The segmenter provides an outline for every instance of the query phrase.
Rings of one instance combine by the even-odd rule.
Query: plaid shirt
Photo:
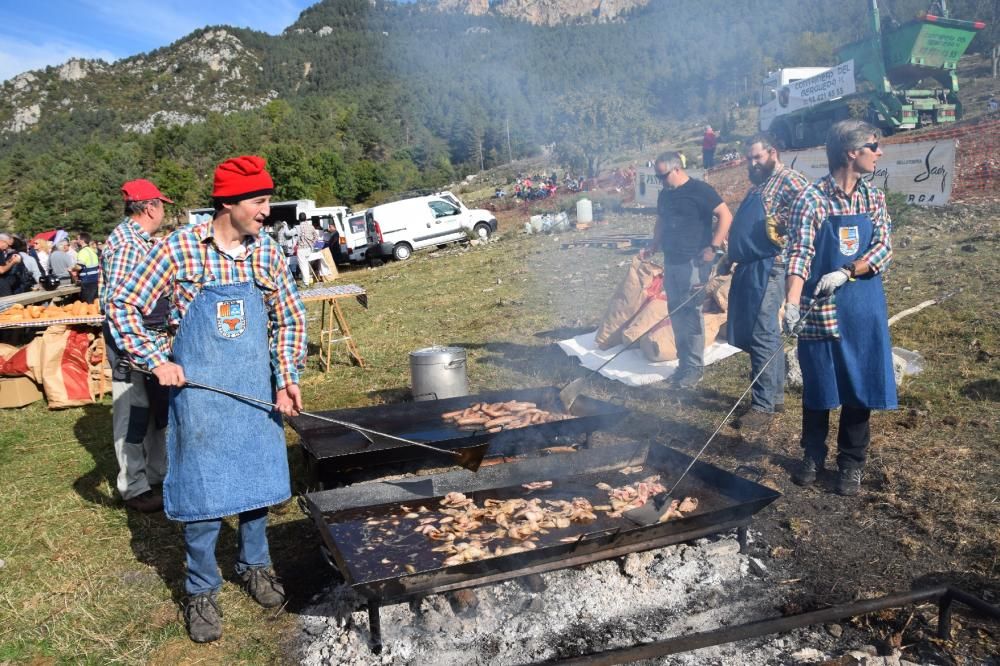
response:
[[[892,256],[890,237],[891,220],[886,207],[884,193],[861,178],[850,195],[841,190],[830,173],[801,192],[793,204],[791,215],[790,242],[786,273],[808,280],[812,261],[815,254],[814,240],[819,229],[830,215],[848,215],[870,212],[873,226],[871,244],[858,258],[867,262],[874,273],[881,273],[888,266]],[[809,339],[840,338],[836,312],[836,293],[829,300],[813,309],[803,327],[799,337]],[[803,294],[801,305],[803,313],[812,306],[812,299]]]
[[[156,241],[131,219],[126,217],[112,232],[107,239],[100,257],[99,292],[99,301],[104,312],[108,312],[108,302],[114,287],[124,280],[138,268],[142,260],[154,245]]]
[[[225,285],[253,281],[263,293],[269,314],[269,332],[272,369],[279,389],[297,382],[306,357],[306,324],[305,309],[291,278],[279,247],[265,233],[255,239],[244,238],[245,255],[237,260],[220,251],[213,238],[213,221],[209,220],[177,231],[155,246],[136,269],[117,285],[110,298],[108,314],[117,343],[139,363],[153,369],[168,361],[169,355],[157,345],[155,336],[142,326],[142,315],[148,315],[159,297],[169,288],[172,304],[168,324],[173,329],[177,327],[203,284],[210,281]]]
[[[799,193],[808,186],[809,182],[804,175],[792,169],[783,166],[780,170],[776,171],[767,181],[750,189],[747,195],[755,193],[760,195],[767,216],[774,216],[778,222],[778,229],[787,238],[790,227],[790,219],[792,206]],[[786,243],[783,254],[778,256],[777,260],[783,260],[783,256],[788,252],[789,243]]]

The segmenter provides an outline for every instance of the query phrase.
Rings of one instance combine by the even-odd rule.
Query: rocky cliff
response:
[[[203,28],[169,46],[110,64],[100,61],[74,59],[56,67],[22,73],[0,85],[0,135],[43,130],[48,123],[85,131],[98,125],[107,131],[121,130],[148,133],[158,126],[170,126],[201,121],[211,112],[226,113],[260,107],[280,94],[270,86],[281,85],[284,94],[298,94],[301,85],[308,84],[316,60],[330,57],[331,47],[312,38],[331,39],[337,25],[337,40],[357,47],[347,55],[356,59],[369,58],[373,34],[388,37],[394,26],[405,25],[407,12],[444,12],[483,16],[502,16],[541,26],[621,20],[628,11],[648,5],[651,0],[438,0],[426,4],[402,5],[346,0],[323,0],[307,10],[281,35],[274,37],[245,30],[223,27]],[[478,25],[467,31],[484,31]]]
[[[262,70],[259,56],[247,48],[234,33],[222,27],[199,31],[169,47],[114,63],[73,59],[61,66],[23,73],[3,83],[0,98],[0,132],[29,131],[48,117],[63,115],[71,122],[74,114],[97,112],[110,115],[125,130],[148,132],[156,125],[175,125],[201,120],[210,112],[226,113],[261,106],[277,93],[260,90],[259,75]]]
[[[437,6],[442,11],[461,11],[474,15],[493,13],[539,25],[553,25],[574,21],[610,21],[635,8],[647,5],[651,0],[497,0],[491,3],[490,0],[439,0]]]

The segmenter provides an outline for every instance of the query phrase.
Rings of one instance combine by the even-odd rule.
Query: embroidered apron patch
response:
[[[854,256],[858,250],[859,244],[859,230],[857,226],[845,226],[839,228],[839,246],[841,254],[848,256]]]
[[[216,302],[216,319],[217,329],[223,337],[230,338],[236,338],[243,334],[246,329],[246,318],[244,308],[244,301],[241,299],[237,300],[227,300]]]

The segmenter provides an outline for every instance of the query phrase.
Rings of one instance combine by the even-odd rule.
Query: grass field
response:
[[[729,469],[750,463],[787,496],[758,519],[772,568],[800,573],[803,582],[789,589],[790,608],[815,606],[909,587],[914,580],[945,579],[997,600],[1000,505],[996,482],[1000,459],[996,433],[1000,392],[998,210],[954,207],[941,211],[900,211],[897,217],[895,265],[886,280],[890,314],[956,290],[952,298],[899,322],[892,329],[894,344],[922,352],[927,370],[903,384],[900,410],[874,416],[872,456],[862,498],[847,501],[821,489],[799,489],[787,482],[788,467],[797,457],[799,395],[790,392],[787,413],[775,428],[754,441],[743,440],[729,427],[707,454],[709,461]],[[313,530],[293,502],[274,510],[270,535],[275,566],[288,582],[289,605],[279,612],[261,610],[231,582],[235,530],[224,529],[218,556],[228,581],[220,597],[226,620],[223,640],[203,647],[189,643],[177,610],[183,583],[183,548],[179,527],[164,518],[125,511],[113,488],[116,466],[111,443],[110,400],[83,408],[50,413],[42,403],[4,412],[0,443],[0,663],[283,663],[294,661],[295,614],[326,581]],[[576,365],[554,347],[554,341],[594,327],[632,254],[608,249],[561,249],[557,238],[516,234],[524,220],[510,213],[497,240],[486,245],[418,254],[408,262],[348,272],[339,279],[368,289],[370,310],[348,303],[344,310],[369,369],[350,366],[345,353],[330,374],[319,373],[313,353],[302,383],[307,410],[319,410],[399,401],[409,398],[408,351],[432,344],[460,345],[468,349],[470,390],[561,384],[579,375]],[[589,394],[623,400],[634,414],[612,437],[643,438],[696,449],[741,392],[749,364],[741,354],[711,367],[698,391],[680,395],[659,385],[630,390],[601,378],[590,384]],[[997,647],[996,628],[963,619],[954,644],[933,647],[943,653],[973,659]],[[652,217],[619,213],[602,232],[648,232]],[[296,493],[303,489],[303,474],[294,435],[289,430],[289,453]],[[921,642],[924,627],[918,619],[906,627],[906,644]],[[891,615],[869,628],[874,634],[892,632],[897,618]],[[310,305],[311,337],[317,338],[318,306]]]

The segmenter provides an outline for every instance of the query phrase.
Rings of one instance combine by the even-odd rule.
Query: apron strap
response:
[[[198,287],[202,288],[209,283],[209,278],[208,270],[209,258],[208,254],[210,244],[214,243],[214,235],[211,243],[207,242],[203,240],[199,241],[199,257],[202,263],[202,279]],[[249,267],[251,280],[256,286],[256,272],[254,267],[253,258],[249,252],[246,252],[244,259]],[[220,250],[216,243],[216,251],[229,257],[233,261],[237,261],[226,253]],[[215,276],[217,282],[221,276]],[[244,246],[245,251],[247,246]]]

